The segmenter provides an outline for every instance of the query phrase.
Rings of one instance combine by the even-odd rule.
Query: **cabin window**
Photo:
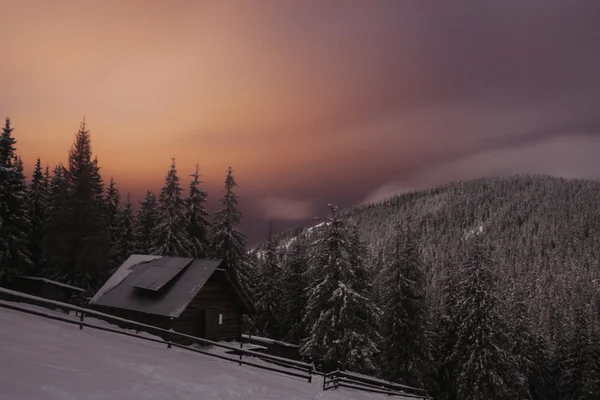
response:
[[[223,323],[223,314],[219,314],[219,325],[222,325]]]

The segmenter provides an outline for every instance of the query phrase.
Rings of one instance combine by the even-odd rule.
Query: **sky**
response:
[[[64,162],[81,119],[85,116],[105,179],[115,178],[122,193],[138,201],[147,190],[159,191],[173,156],[185,186],[197,163],[213,210],[221,194],[227,167],[232,165],[245,221],[241,227],[252,244],[266,235],[269,220],[281,231],[327,214],[328,202],[344,208],[377,201],[395,194],[471,178],[529,173],[588,178],[600,178],[600,3],[596,0],[509,0],[497,1],[379,0],[375,2],[356,0],[163,1],[141,0],[68,1],[64,0],[0,0],[3,27],[0,36],[0,113],[11,117],[19,151],[30,171],[37,157],[50,166]]]

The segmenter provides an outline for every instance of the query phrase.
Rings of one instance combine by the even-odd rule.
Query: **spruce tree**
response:
[[[518,399],[525,382],[510,351],[510,343],[506,333],[508,328],[499,315],[499,303],[496,291],[497,278],[494,273],[494,261],[491,257],[489,249],[485,247],[479,234],[469,239],[467,253],[460,272],[462,278],[459,289],[456,315],[458,326],[457,339],[451,356],[457,369],[455,382],[458,398],[467,400],[502,399]]]
[[[118,243],[120,234],[117,221],[118,215],[121,209],[120,207],[121,197],[116,183],[112,177],[111,178],[107,190],[105,199],[106,213],[106,228],[110,243],[110,251],[109,255],[110,261],[110,268],[112,269],[120,265],[120,254],[116,254],[120,249],[117,248],[122,244]]]
[[[65,198],[67,194],[68,184],[66,177],[66,172],[64,167],[62,164],[58,164],[53,170],[52,176],[49,181],[48,190],[48,216],[52,215],[52,210],[60,204],[61,199]]]
[[[32,273],[39,274],[40,263],[43,252],[43,243],[45,232],[46,212],[48,205],[48,196],[47,179],[42,170],[40,157],[38,158],[32,176],[32,178],[27,190],[28,198],[28,204],[29,218],[31,222],[30,245],[31,258],[36,270]]]
[[[389,258],[380,272],[381,276],[381,294],[383,302],[382,318],[383,322],[382,331],[382,358],[381,365],[384,376],[387,380],[405,383],[412,386],[423,387],[430,370],[430,358],[428,341],[427,322],[427,307],[425,295],[425,284],[424,267],[414,235],[407,225],[407,229],[397,228],[396,236],[390,244]]]
[[[96,289],[108,276],[108,262],[109,243],[105,225],[105,208],[101,198],[101,182],[97,160],[92,160],[91,138],[84,119],[81,124],[69,153],[68,167],[64,170],[65,188],[55,187],[56,190],[67,189],[55,197],[50,220],[48,234],[45,241],[44,248],[48,262],[53,266],[55,278],[62,282],[87,289]]]
[[[275,339],[281,339],[282,331],[282,321],[284,317],[282,310],[283,291],[282,284],[282,271],[279,265],[277,254],[276,244],[273,235],[273,226],[270,222],[267,242],[262,264],[260,270],[258,283],[255,294],[259,316],[258,327],[261,333],[267,337]]]
[[[186,200],[186,209],[185,216],[187,235],[191,243],[190,254],[197,258],[205,258],[209,256],[210,252],[210,241],[209,237],[210,227],[210,223],[207,218],[209,214],[205,207],[207,199],[207,192],[200,188],[199,169],[197,164],[195,173],[191,175],[192,179],[189,186],[189,194]]]
[[[152,254],[154,250],[154,233],[157,226],[160,221],[160,213],[158,207],[158,203],[155,195],[152,191],[147,191],[145,198],[140,202],[140,206],[138,210],[136,221],[136,252],[142,254]]]
[[[128,257],[136,252],[136,247],[137,243],[136,238],[135,224],[133,207],[130,194],[128,192],[125,205],[119,209],[115,218],[115,241],[112,248],[112,254],[115,267],[116,268],[124,262]]]
[[[287,342],[296,344],[300,344],[301,339],[305,337],[306,327],[302,320],[307,300],[306,295],[307,284],[305,274],[308,267],[308,246],[307,239],[303,234],[294,240],[285,259],[285,269],[283,273],[283,302],[282,307],[285,315],[283,331],[285,335],[283,339]]]
[[[16,141],[12,135],[13,129],[9,118],[6,118],[5,125],[0,138],[0,261],[0,283],[9,283],[19,276],[30,272],[32,265],[30,250],[29,234],[31,229],[31,223],[28,212],[27,187],[23,171],[22,160],[16,156]]]
[[[216,258],[225,260],[227,267],[234,277],[240,281],[244,288],[248,288],[248,282],[249,280],[245,266],[245,235],[235,228],[242,222],[242,215],[238,208],[238,201],[234,189],[237,185],[232,173],[232,168],[229,167],[225,182],[225,194],[219,201],[222,207],[215,213],[212,226],[212,235],[214,254]]]
[[[377,345],[379,338],[377,331],[379,320],[379,310],[372,300],[372,292],[369,282],[365,278],[365,266],[356,262],[364,257],[354,253],[352,236],[347,224],[337,213],[337,208],[330,205],[333,216],[325,225],[324,236],[315,241],[311,246],[310,265],[306,275],[309,280],[308,295],[304,321],[310,328],[308,339],[302,341],[301,350],[302,355],[320,359],[325,370],[338,367],[358,372],[373,372],[376,368],[375,358],[379,352]]]
[[[167,256],[186,257],[190,256],[189,250],[191,246],[185,228],[185,205],[182,195],[182,190],[180,186],[175,163],[175,158],[173,158],[171,166],[167,174],[164,186],[161,191],[159,200],[160,220],[154,231],[154,249],[153,254]]]

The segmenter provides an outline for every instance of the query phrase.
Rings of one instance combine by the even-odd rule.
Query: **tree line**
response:
[[[186,193],[181,185],[174,157],[167,173],[164,184],[159,194],[148,191],[136,211],[128,193],[123,200],[114,178],[106,186],[101,175],[98,159],[92,156],[91,136],[83,119],[69,152],[67,164],[58,164],[51,170],[38,158],[28,183],[23,172],[23,161],[18,155],[10,119],[6,118],[0,139],[0,283],[9,284],[20,276],[29,275],[45,277],[90,290],[98,289],[116,268],[131,255],[135,253],[202,258],[213,257],[225,259],[228,267],[236,275],[244,276],[245,235],[236,228],[243,221],[234,189],[237,185],[231,167],[227,170],[221,207],[211,218],[205,206],[208,194],[202,187],[198,167],[194,171]]]

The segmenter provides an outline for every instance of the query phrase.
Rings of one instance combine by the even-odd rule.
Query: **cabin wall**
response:
[[[204,337],[205,321],[205,310],[211,308],[216,309],[217,313],[223,315],[222,324],[218,325],[217,336],[217,340],[237,340],[241,338],[242,306],[236,301],[237,296],[227,285],[218,278],[213,275],[206,283],[198,294],[178,318],[173,321],[173,329],[179,332],[188,334],[199,337]]]
[[[164,329],[170,329],[172,320],[169,317],[147,314],[129,310],[118,309],[112,307],[100,306],[92,304],[90,308],[110,315],[153,326]],[[115,322],[117,321],[107,319],[107,322],[114,324],[124,329],[139,329],[136,327],[123,322]],[[100,318],[95,316],[94,316],[94,318]]]

